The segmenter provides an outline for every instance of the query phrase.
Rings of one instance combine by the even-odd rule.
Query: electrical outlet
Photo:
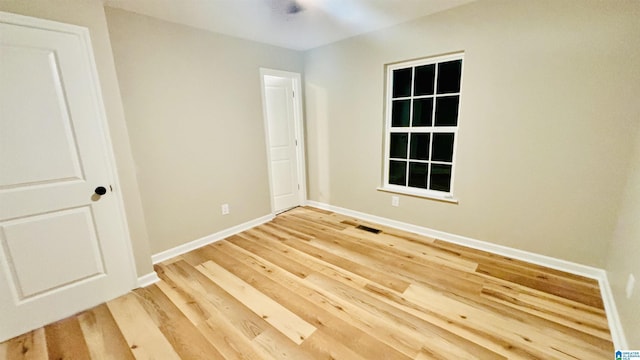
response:
[[[629,274],[629,275],[626,287],[626,295],[627,299],[630,299],[633,293],[635,282],[635,277],[632,275],[634,274]]]
[[[230,211],[229,204],[222,204],[221,209],[222,215],[226,215],[230,213]]]
[[[397,207],[399,206],[399,197],[397,196],[392,196],[391,198],[391,202],[392,206]]]

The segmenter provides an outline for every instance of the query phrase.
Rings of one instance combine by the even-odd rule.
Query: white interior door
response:
[[[129,241],[117,192],[112,190],[115,177],[110,167],[107,138],[103,129],[104,115],[87,29],[5,13],[0,13],[0,342],[126,293],[133,287],[134,278]],[[100,196],[95,189],[103,186],[106,193]]]
[[[301,204],[301,182],[299,178],[298,159],[296,128],[294,113],[294,95],[292,78],[264,75],[264,96],[270,160],[270,172],[274,212],[281,212]]]

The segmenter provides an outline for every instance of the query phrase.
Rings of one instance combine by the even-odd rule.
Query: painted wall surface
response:
[[[138,177],[152,253],[157,253],[271,213],[259,71],[260,67],[299,72],[303,70],[301,53],[183,26],[116,9],[106,8],[110,35],[134,157],[138,166]],[[221,216],[222,203],[229,203],[231,214]]]
[[[83,26],[89,29],[108,121],[110,134],[113,144],[119,178],[121,184],[127,218],[138,275],[141,276],[153,272],[147,234],[133,160],[120,95],[118,82],[114,66],[111,46],[103,7],[100,0],[66,0],[62,1],[40,0],[16,1],[0,0],[0,11],[4,11],[29,16]]]
[[[633,137],[640,123],[640,73],[638,63],[640,56],[640,2],[556,1],[481,1],[305,52],[307,144],[310,199],[447,232],[601,268],[605,266],[610,239],[617,222],[618,209],[630,167]],[[375,190],[381,185],[383,163],[385,64],[458,51],[465,52],[457,157],[455,192],[459,205],[401,195],[399,207],[391,207],[391,194]]]
[[[632,163],[632,172],[628,178],[625,189],[619,219],[610,248],[607,266],[608,276],[620,318],[623,325],[629,349],[640,349],[640,131],[638,131],[634,156]],[[629,274],[633,274],[636,280],[635,287],[631,297],[627,299],[625,290]]]

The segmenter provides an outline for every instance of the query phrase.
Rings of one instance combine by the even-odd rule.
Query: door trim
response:
[[[290,79],[292,81],[294,94],[293,108],[295,135],[298,143],[296,149],[297,177],[300,187],[298,190],[298,205],[306,205],[307,200],[306,179],[306,173],[304,123],[302,105],[301,75],[298,73],[264,68],[260,68],[260,81],[262,100],[264,131],[266,150],[270,196],[270,206],[272,215],[276,215],[274,200],[274,195],[270,148],[269,127],[267,116],[265,90],[265,76],[272,76]]]
[[[129,290],[133,289],[138,287],[137,275],[128,223],[125,215],[126,213],[122,196],[120,181],[118,176],[113,145],[110,134],[105,106],[92,44],[89,29],[85,27],[44,19],[0,11],[0,22],[10,24],[52,31],[65,32],[77,36],[83,45],[84,54],[87,58],[89,69],[91,87],[95,94],[96,103],[94,107],[98,120],[97,124],[101,134],[102,146],[106,155],[105,164],[109,178],[107,179],[111,185],[111,195],[115,198],[117,211],[124,243],[127,250],[126,259],[129,275]]]

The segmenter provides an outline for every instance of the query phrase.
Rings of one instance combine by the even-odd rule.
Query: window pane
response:
[[[409,179],[408,186],[413,187],[422,188],[427,189],[427,180],[428,164],[420,163],[409,163]]]
[[[434,93],[435,64],[431,64],[429,65],[420,66],[415,68],[415,75],[414,96],[425,95],[433,95]]]
[[[460,92],[460,82],[461,76],[462,60],[456,60],[454,61],[444,62],[438,64],[438,70],[437,93],[439,94]]]
[[[390,136],[390,158],[407,158],[407,153],[408,133],[391,133]]]
[[[411,145],[410,158],[418,160],[429,160],[429,146],[430,134],[417,133],[413,133],[411,136]]]
[[[430,189],[438,191],[449,192],[451,187],[451,165],[431,164],[431,180]]]
[[[457,126],[458,114],[458,110],[459,96],[450,96],[446,97],[441,97],[436,99],[435,126]]]
[[[407,68],[403,69],[393,70],[393,98],[409,96],[411,95],[412,68]]]
[[[389,184],[392,184],[406,186],[406,171],[407,161],[397,161],[391,160],[389,168]]]
[[[415,99],[413,103],[413,127],[422,126],[432,126],[432,120],[433,98],[429,98],[425,99]]]
[[[410,112],[410,108],[411,100],[397,100],[392,102],[392,127],[409,127]]]
[[[432,156],[432,161],[442,161],[451,162],[453,158],[454,133],[433,133]],[[413,144],[412,149],[413,151]]]

